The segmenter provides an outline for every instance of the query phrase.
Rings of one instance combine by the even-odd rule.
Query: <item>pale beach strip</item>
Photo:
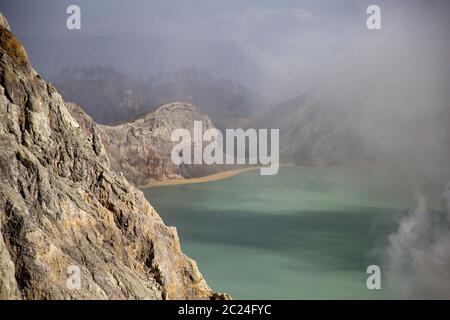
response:
[[[185,179],[177,179],[160,181],[156,181],[143,186],[139,186],[139,189],[143,189],[156,187],[177,185],[192,184],[200,183],[209,182],[230,178],[239,174],[253,170],[259,169],[259,167],[252,167],[250,168],[245,168],[225,171],[210,175],[202,177]]]

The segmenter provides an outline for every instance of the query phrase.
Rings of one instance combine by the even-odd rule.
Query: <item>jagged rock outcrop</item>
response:
[[[12,34],[6,21],[0,13],[0,298],[5,299],[205,299],[215,297],[198,270],[195,262],[182,253],[175,228],[167,227],[139,190],[134,187],[121,175],[111,170],[97,127],[93,122],[89,128],[77,122],[68,111],[65,103],[53,87],[41,79],[29,64],[25,50]],[[67,285],[69,266],[79,268],[81,277],[80,288],[75,288]]]
[[[113,169],[122,173],[130,181],[139,186],[143,186],[155,181],[174,180],[208,175],[233,167],[229,166],[209,165],[175,165],[171,159],[171,151],[176,142],[171,141],[171,135],[174,130],[179,128],[188,129],[192,137],[194,121],[202,121],[203,131],[215,127],[209,117],[202,113],[193,105],[179,102],[175,102],[160,107],[156,110],[132,122],[116,126],[95,125],[92,119],[83,112],[77,105],[70,103],[67,106],[71,114],[78,120],[85,132],[92,134],[94,128],[98,131]]]

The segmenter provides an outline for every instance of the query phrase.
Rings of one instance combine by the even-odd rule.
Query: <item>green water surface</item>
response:
[[[397,298],[382,279],[382,290],[368,290],[366,286],[366,267],[372,264],[382,265],[388,237],[398,226],[398,218],[407,212],[412,205],[412,192],[402,178],[394,170],[382,167],[360,168],[319,168],[283,167],[276,176],[261,176],[257,170],[241,174],[225,180],[197,184],[170,186],[146,189],[144,193],[168,225],[176,226],[180,237],[183,251],[197,262],[202,273],[211,287],[216,290],[229,293],[236,299],[358,299]]]

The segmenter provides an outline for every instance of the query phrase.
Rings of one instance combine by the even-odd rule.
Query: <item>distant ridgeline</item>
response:
[[[62,69],[59,73],[50,78],[51,82],[59,83],[67,81],[82,80],[111,80],[131,83],[132,82],[128,77],[109,66],[96,65],[92,65],[88,67],[82,66],[67,66]]]
[[[147,79],[133,80],[109,66],[93,65],[89,67],[72,66],[63,68],[61,72],[50,78],[65,99],[83,106],[86,112],[97,122],[103,124],[118,124],[138,118],[162,105],[176,101],[186,102],[196,105],[200,111],[208,115],[218,127],[241,127],[248,124],[253,113],[262,103],[262,98],[245,86],[227,79],[218,79],[204,71],[193,69],[182,69],[178,71],[169,73],[161,73],[147,77]]]

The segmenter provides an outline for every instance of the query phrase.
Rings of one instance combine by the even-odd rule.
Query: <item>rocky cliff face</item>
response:
[[[203,130],[215,127],[209,117],[201,113],[194,105],[176,102],[160,107],[154,111],[132,122],[116,126],[95,125],[92,119],[88,116],[75,104],[67,104],[68,109],[87,134],[92,134],[96,129],[104,145],[112,168],[121,173],[130,181],[137,185],[146,185],[154,181],[158,181],[189,178],[216,173],[231,167],[214,165],[174,165],[171,159],[171,151],[176,142],[171,142],[171,134],[175,129],[182,128],[189,130],[192,136],[194,121],[202,121]]]
[[[268,113],[255,120],[250,126],[258,128],[273,128],[280,129],[280,156],[282,161],[294,163],[299,165],[318,166],[343,165],[360,165],[374,161],[375,151],[373,146],[364,141],[363,118],[360,108],[334,105],[321,101],[320,97],[310,94],[299,96],[276,107]]]
[[[201,113],[192,105],[180,103],[173,103],[160,107],[155,111],[133,122],[113,127],[105,126],[100,126],[102,133],[102,139],[109,155],[113,167],[117,170],[123,172],[125,176],[138,185],[144,185],[156,180],[181,179],[191,177],[181,166],[174,165],[171,159],[171,150],[176,143],[171,141],[171,135],[174,130],[180,128],[188,129],[193,137],[193,127],[194,121],[201,121],[205,130],[214,127],[209,117]]]
[[[208,299],[214,295],[199,272],[195,263],[182,253],[175,228],[167,227],[140,191],[127,182],[123,176],[111,170],[97,127],[93,122],[88,126],[78,123],[67,110],[65,103],[53,87],[41,79],[29,64],[25,50],[11,33],[5,19],[0,15],[0,208],[0,299],[51,299]],[[76,288],[66,285],[72,269],[80,269],[80,287]]]

